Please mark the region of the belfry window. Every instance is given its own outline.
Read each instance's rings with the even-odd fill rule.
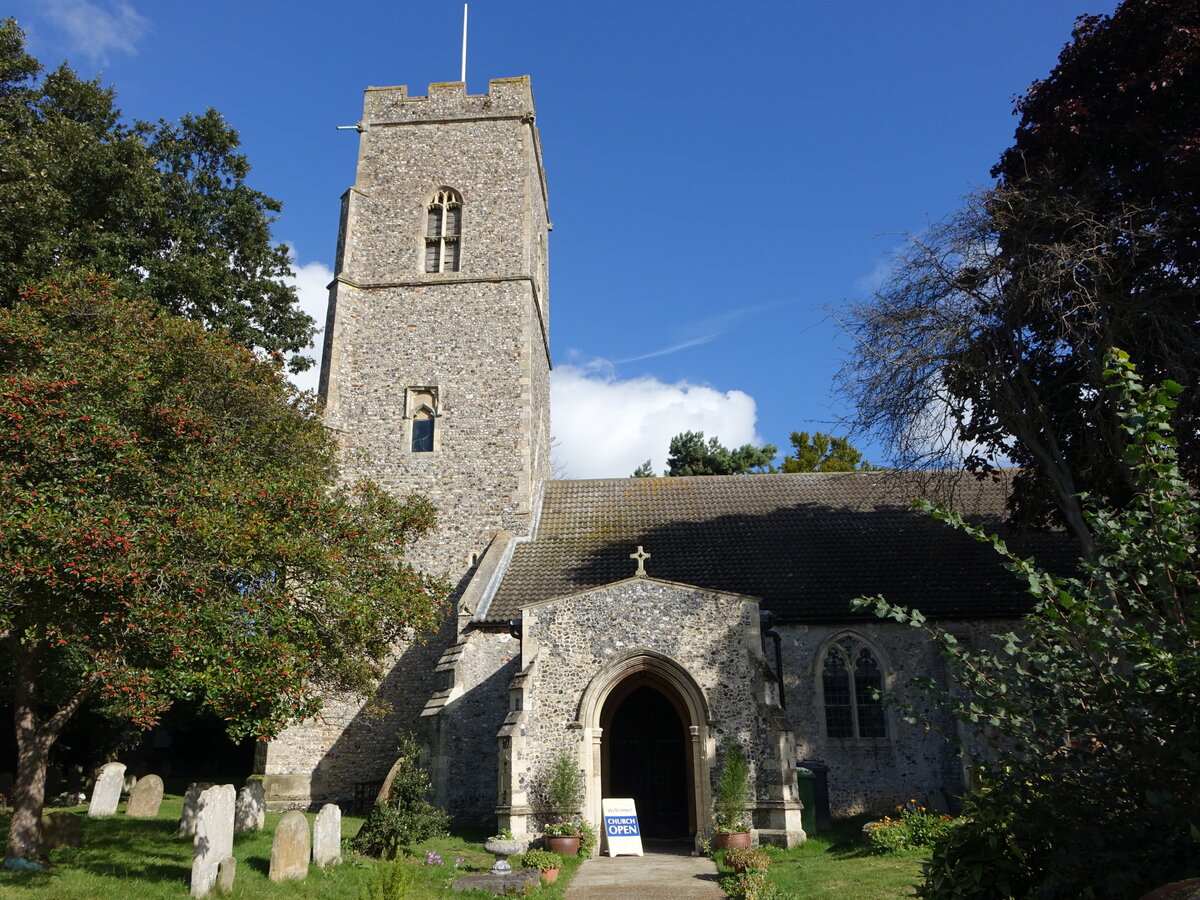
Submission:
[[[828,648],[823,662],[822,681],[827,736],[831,738],[886,738],[886,727],[882,702],[875,693],[883,688],[882,672],[878,661],[871,649],[854,637],[847,636],[840,639]]]
[[[456,272],[460,270],[462,227],[462,197],[451,188],[440,188],[434,196],[427,209],[425,244],[425,272],[430,273]]]

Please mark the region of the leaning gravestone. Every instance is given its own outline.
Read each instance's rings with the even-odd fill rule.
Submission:
[[[265,794],[263,782],[258,779],[252,779],[247,781],[245,785],[238,793],[235,817],[235,832],[239,833],[262,830],[265,823]]]
[[[273,840],[270,860],[269,877],[273,882],[306,878],[311,855],[311,847],[309,826],[303,813],[297,810],[290,810],[282,816],[276,828]]]
[[[237,859],[231,856],[223,860],[219,863],[216,885],[218,892],[227,893],[232,891],[236,875]]]
[[[206,896],[217,882],[220,863],[232,855],[235,794],[234,786],[226,784],[207,788],[200,796],[196,814],[191,881],[191,896],[198,898]]]
[[[139,779],[130,791],[126,811],[127,816],[138,818],[154,818],[158,813],[162,801],[164,788],[162,780],[158,775],[150,774]]]
[[[45,853],[51,850],[63,847],[76,847],[82,844],[83,829],[81,817],[69,812],[54,812],[42,816],[40,822],[41,826],[39,844],[41,852]]]
[[[341,855],[341,809],[335,804],[330,803],[323,806],[316,816],[313,827],[312,858],[314,863],[322,868],[340,861]]]
[[[192,836],[195,832],[195,821],[199,800],[203,791],[213,786],[211,783],[203,782],[189,784],[185,794],[182,812],[177,831],[178,836]]]
[[[115,814],[120,798],[124,779],[125,765],[121,763],[111,762],[104,765],[101,769],[93,789],[88,811],[88,817],[94,817]]]

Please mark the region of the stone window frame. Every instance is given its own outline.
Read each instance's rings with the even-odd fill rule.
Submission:
[[[883,734],[874,736],[862,736],[859,720],[860,713],[856,695],[853,666],[849,667],[847,671],[850,684],[852,735],[831,735],[825,697],[824,675],[827,656],[831,651],[838,652],[849,660],[845,642],[851,641],[871,654],[879,670],[881,687],[885,691],[890,689],[893,681],[894,669],[888,657],[877,643],[859,631],[841,630],[822,642],[815,657],[813,675],[816,696],[815,713],[820,723],[821,734],[828,741],[846,745],[878,746],[890,744],[895,731],[889,706],[879,704]]]
[[[460,272],[462,263],[463,199],[461,192],[443,185],[430,194],[424,206],[423,213],[421,270],[428,274],[443,274]]]
[[[418,457],[435,456],[440,454],[441,434],[443,430],[440,423],[442,406],[440,388],[434,384],[421,386],[409,386],[405,392],[404,425],[404,449],[407,454]],[[427,418],[433,421],[432,451],[413,450],[413,423],[419,418]]]

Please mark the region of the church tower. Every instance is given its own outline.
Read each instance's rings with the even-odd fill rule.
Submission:
[[[528,534],[550,466],[547,247],[547,193],[529,78],[491,80],[489,94],[468,96],[462,83],[431,84],[426,97],[409,97],[405,86],[367,89],[355,185],[344,195],[335,278],[331,289],[321,381],[327,423],[340,435],[346,477],[369,476],[399,494],[422,493],[438,507],[439,533],[416,549],[415,562],[428,571],[461,579],[498,531]]]
[[[532,534],[550,465],[550,360],[548,338],[547,190],[529,78],[492,79],[487,95],[467,95],[464,83],[430,84],[427,96],[410,97],[404,85],[366,90],[355,184],[343,196],[335,276],[331,285],[320,386],[328,424],[339,438],[344,479],[371,478],[401,497],[414,492],[427,496],[437,508],[437,530],[408,550],[408,560],[427,573],[448,575],[457,607],[435,640],[403,650],[374,698],[327,698],[322,716],[289,729],[260,754],[258,764],[272,806],[303,805],[347,798],[352,786],[379,779],[393,760],[397,729],[414,730],[430,697],[443,687],[439,661],[472,613],[462,595],[489,545]]]

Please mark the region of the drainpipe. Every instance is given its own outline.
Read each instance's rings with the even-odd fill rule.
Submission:
[[[762,609],[760,613],[760,628],[763,652],[766,656],[766,641],[768,637],[774,642],[775,652],[775,672],[778,684],[780,704],[781,708],[786,709],[784,685],[782,673],[782,662],[781,635],[773,629],[774,613]]]

